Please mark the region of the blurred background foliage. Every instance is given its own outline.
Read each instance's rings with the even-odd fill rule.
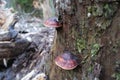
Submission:
[[[55,11],[53,3],[53,0],[47,0],[45,1],[49,1],[48,2],[51,8],[48,9],[46,10],[48,10],[47,13],[48,14],[43,14],[44,12],[43,11],[43,7],[42,9],[40,5],[40,8],[35,8],[35,6],[33,4],[34,1],[37,1],[39,3],[37,4],[42,4],[45,6],[46,5],[45,10],[44,8],[45,12],[47,7],[48,4],[43,4],[44,1],[46,0],[5,0],[7,1],[7,3],[6,7],[10,7],[8,8],[12,7],[17,11],[19,15],[28,16],[34,16],[39,18],[43,18],[44,16],[42,15],[50,15],[50,13],[48,13],[50,11],[50,12],[52,12],[52,16],[55,16]],[[49,9],[52,9],[50,10]]]
[[[33,11],[34,9],[33,5],[32,4],[33,0],[17,0],[15,1],[16,5],[16,6],[20,6],[24,11],[28,13],[29,12]]]
[[[6,0],[7,2],[7,7],[12,7],[17,11],[19,11],[17,12],[21,15],[23,15],[27,13],[31,16],[34,16],[42,18],[43,12],[42,14],[42,9],[35,9],[33,5],[33,0]]]

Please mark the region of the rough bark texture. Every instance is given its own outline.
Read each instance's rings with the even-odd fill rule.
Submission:
[[[120,15],[119,2],[110,0],[109,1],[99,0],[94,1],[82,0],[59,0],[54,4],[56,4],[57,14],[58,12],[60,22],[62,23],[62,27],[56,29],[57,33],[54,45],[52,50],[51,57],[52,62],[50,71],[49,76],[50,74],[50,80],[94,80],[96,76],[98,79],[103,80],[113,80],[116,79],[111,76],[114,74],[116,74],[115,70],[116,62],[119,62],[120,58],[120,53],[119,55],[120,49],[120,37],[119,39],[120,31],[120,26],[119,21]],[[83,61],[79,62],[80,64],[76,69],[68,71],[62,69],[55,65],[54,61],[55,57],[63,53],[64,51],[68,51],[78,56]],[[100,72],[95,72],[94,69],[95,63],[100,64],[102,70],[97,70]]]

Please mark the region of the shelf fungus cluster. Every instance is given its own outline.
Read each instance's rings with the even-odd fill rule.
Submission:
[[[59,67],[65,70],[70,70],[75,69],[78,65],[78,58],[74,55],[67,51],[67,52],[62,53],[64,54],[58,55],[55,59],[55,64]],[[47,27],[57,28],[61,27],[61,26],[60,22],[59,22],[57,17],[53,17],[51,18],[50,18],[44,21],[43,25]]]
[[[75,69],[78,65],[78,58],[74,55],[69,52],[66,52],[60,55],[55,58],[55,64],[61,68],[65,70],[70,70]]]
[[[61,27],[61,24],[59,22],[57,17],[52,17],[44,21],[43,25],[47,27],[51,27],[56,28]]]

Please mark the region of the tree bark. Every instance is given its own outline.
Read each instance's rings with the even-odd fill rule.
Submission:
[[[59,20],[62,25],[62,27],[56,29],[57,32],[53,48],[52,47],[51,58],[50,72],[49,74],[50,80],[95,80],[96,77],[100,79],[101,80],[112,80],[114,79],[110,76],[116,72],[112,69],[115,67],[115,63],[113,66],[112,64],[119,60],[120,60],[120,58],[117,57],[115,61],[113,56],[112,58],[113,55],[119,56],[120,49],[118,47],[120,45],[116,44],[119,43],[120,39],[118,36],[120,33],[120,26],[119,24],[114,22],[114,20],[117,21],[119,16],[120,16],[119,7],[119,2],[110,0],[104,2],[104,0],[89,1],[87,0],[59,0],[55,2],[56,7],[59,18]],[[55,65],[54,61],[57,56],[64,53],[64,51],[68,51],[78,56],[78,58],[82,60],[83,61],[79,62],[79,66],[73,70],[68,70],[70,71],[64,70]],[[96,72],[94,71],[95,65],[96,63],[100,65],[101,67],[101,69]],[[112,44],[116,45],[117,47],[115,47],[115,54],[112,53],[113,50],[114,52],[113,46],[111,47]],[[114,32],[114,34],[110,33],[109,34],[109,30]],[[107,61],[101,59],[101,58],[104,59],[107,57]],[[108,57],[108,54],[109,55],[111,56]],[[117,37],[112,37],[115,36]],[[113,42],[110,41],[112,40]],[[107,62],[110,61],[109,63]],[[112,71],[111,73],[109,72]],[[110,51],[111,49],[111,53]]]

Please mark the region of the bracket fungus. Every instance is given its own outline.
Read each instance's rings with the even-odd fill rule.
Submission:
[[[50,18],[44,21],[43,25],[47,27],[52,27],[56,28],[61,27],[61,24],[59,22],[57,17],[53,17],[51,18]]]
[[[68,52],[66,52],[56,57],[55,62],[55,64],[65,70],[71,70],[77,67],[78,65],[78,58],[74,55]]]

